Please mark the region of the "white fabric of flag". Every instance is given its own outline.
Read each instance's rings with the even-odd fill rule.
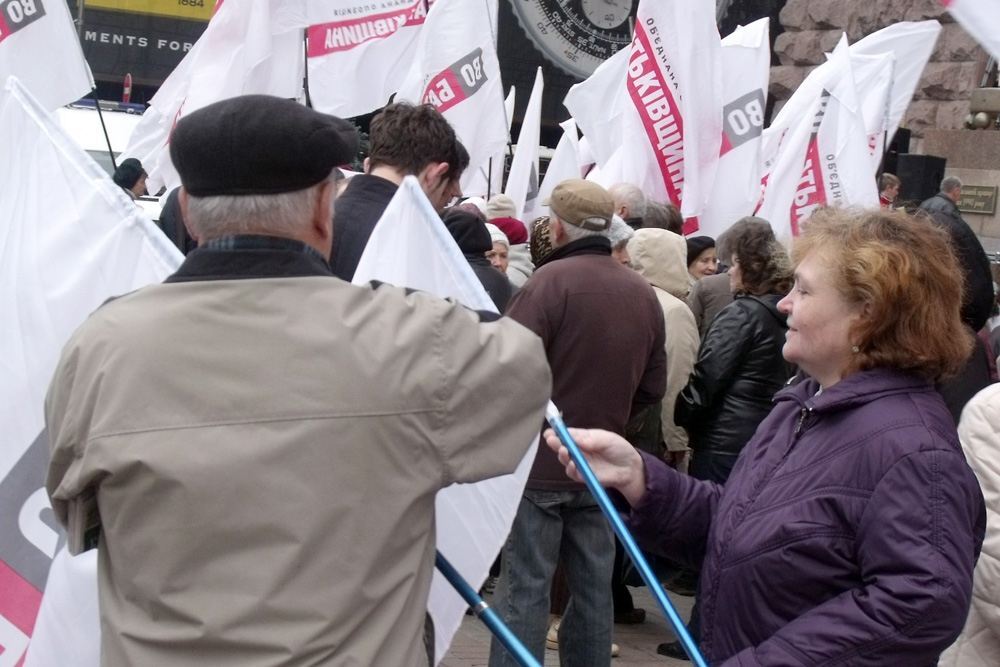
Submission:
[[[763,18],[747,26],[740,26],[731,34],[722,40],[722,71],[724,96],[722,145],[712,193],[699,220],[699,233],[716,237],[739,219],[752,213],[760,197],[760,148],[763,129],[770,70],[769,19]]]
[[[0,100],[0,143],[19,159],[0,161],[0,274],[0,344],[6,352],[0,368],[0,566],[0,664],[16,665],[35,626],[31,651],[46,657],[24,663],[46,667],[97,664],[99,640],[96,556],[61,557],[56,561],[76,573],[72,576],[51,576],[48,590],[45,583],[60,537],[45,521],[50,511],[44,486],[48,457],[43,411],[45,393],[65,341],[87,316],[107,299],[162,280],[180,265],[181,254],[101,167],[71,140],[37,100],[13,77],[6,81]],[[47,611],[35,623],[40,603]]]
[[[508,130],[499,65],[489,21],[482,20],[487,6],[485,0],[435,0],[421,29],[409,71],[398,92],[397,99],[431,104],[448,120],[470,156],[469,166],[477,166],[485,163],[507,144]]]
[[[553,189],[560,183],[568,179],[581,179],[581,174],[579,150],[579,139],[575,119],[571,118],[559,124],[564,132],[548,165],[545,176],[539,188],[539,193],[537,199],[539,203],[547,201]],[[539,214],[544,214],[544,206]]]
[[[428,14],[428,0],[412,0],[390,3],[377,3],[366,0],[313,0],[309,4],[307,61],[310,94],[314,109],[342,117],[352,117],[368,113],[384,106],[404,82],[416,52],[417,42]]]
[[[824,67],[820,88],[797,123],[786,130],[771,170],[761,206],[757,214],[770,222],[778,238],[786,240],[798,235],[802,225],[813,211],[822,206],[847,206],[878,207],[878,196],[851,64],[851,56],[845,35]]]
[[[503,179],[507,150],[506,146],[489,158],[487,162],[475,168],[467,169],[461,180],[462,191],[465,196],[478,196],[486,199],[502,191]],[[516,97],[515,87],[511,86],[504,103],[508,142]]]
[[[960,25],[994,58],[1000,59],[1000,0],[939,0]]]
[[[374,229],[356,270],[353,284],[365,284],[373,280],[424,291],[443,298],[451,298],[470,308],[496,312],[496,308],[414,177],[407,176]],[[478,588],[488,575],[489,569],[510,531],[537,448],[536,438],[514,473],[472,484],[453,485],[440,491],[436,499],[437,548],[473,588]],[[442,575],[435,571],[428,602],[428,609],[434,621],[436,663],[444,656],[468,606]]]
[[[226,0],[211,19],[205,31],[191,50],[171,73],[150,102],[149,107],[133,134],[123,156],[139,158],[149,175],[148,182],[150,191],[158,191],[162,185],[171,190],[181,182],[169,157],[169,138],[174,126],[183,116],[212,103],[245,94],[268,94],[286,98],[298,98],[302,90],[303,68],[301,28],[296,29],[293,21],[273,22],[272,17],[285,9],[283,0]],[[273,32],[278,24],[285,25],[279,33]]]
[[[626,88],[632,106],[625,115],[620,163],[621,180],[639,186],[652,200],[676,204],[686,219],[684,231],[688,234],[699,230],[697,218],[702,212],[710,194],[718,163],[722,134],[722,108],[721,43],[716,26],[714,7],[709,3],[686,0],[642,0],[639,5],[634,36],[630,50]]]
[[[625,47],[600,64],[594,72],[585,80],[572,86],[566,95],[563,102],[586,139],[597,166],[605,166],[622,143],[622,127],[624,115],[630,102],[625,87],[631,50]]]
[[[43,107],[50,111],[75,101],[89,93],[94,87],[93,77],[84,56],[67,4],[64,0],[9,0],[0,4],[0,81],[4,81],[10,76],[15,76],[34,96]]]
[[[516,213],[514,217],[526,223],[530,222],[530,216],[542,206],[538,199],[539,179],[539,156],[538,151],[540,139],[541,109],[544,86],[542,68],[538,66],[532,90],[522,122],[504,192],[514,201]]]
[[[872,172],[876,173],[882,161],[889,120],[895,56],[891,52],[874,55],[860,55],[852,52],[851,59],[857,93],[859,98],[869,153],[872,161]]]
[[[936,20],[917,22],[903,22],[891,25],[867,36],[849,47],[851,56],[875,56],[890,53],[894,56],[886,122],[875,148],[880,157],[884,150],[884,137],[893,137],[911,101],[922,74],[935,46],[942,27]],[[813,70],[775,116],[764,134],[761,152],[762,170],[766,179],[787,130],[801,119],[822,89],[830,66],[830,59]],[[858,88],[858,96],[865,100],[873,91]]]

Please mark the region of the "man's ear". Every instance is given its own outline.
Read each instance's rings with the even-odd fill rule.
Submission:
[[[314,232],[324,243],[324,247],[332,241],[334,204],[336,197],[337,188],[334,182],[327,180],[319,189],[317,195],[317,203],[313,212],[312,226]]]
[[[201,246],[201,236],[189,221],[188,211],[189,205],[189,196],[185,188],[181,185],[178,195],[178,202],[182,220],[189,237],[195,240],[196,244]]]
[[[430,162],[422,169],[418,175],[418,179],[425,192],[433,189],[439,185],[449,170],[450,165],[446,162]]]
[[[365,157],[362,164],[363,169],[363,173],[368,174],[370,173],[370,159],[369,157]]]

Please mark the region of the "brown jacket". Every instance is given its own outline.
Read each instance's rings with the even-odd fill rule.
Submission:
[[[602,428],[623,435],[633,406],[658,404],[664,396],[666,382],[665,331],[663,313],[648,282],[612,258],[606,237],[587,237],[554,250],[509,304],[507,314],[542,337],[553,376],[552,398],[570,427]],[[544,444],[540,446],[526,487],[544,490],[577,490],[585,487],[569,480],[553,452]]]
[[[45,408],[53,455],[47,485],[57,517],[66,524],[73,501],[94,493],[100,510],[99,587],[102,621],[102,664],[116,666],[425,665],[424,620],[435,549],[434,497],[441,487],[513,472],[540,424],[551,381],[539,338],[510,319],[482,325],[474,313],[446,301],[385,286],[375,289],[353,286],[327,276],[167,283],[143,289],[102,306],[70,339],[56,370]]]

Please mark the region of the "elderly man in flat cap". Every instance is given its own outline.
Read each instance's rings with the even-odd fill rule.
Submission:
[[[551,192],[549,226],[553,250],[510,303],[506,314],[542,337],[553,374],[553,399],[569,425],[584,428],[604,428],[623,435],[632,410],[661,403],[666,384],[665,334],[663,314],[652,288],[641,276],[614,259],[607,233],[615,209],[612,196],[596,183],[575,179],[562,182]],[[564,666],[606,666],[610,663],[613,618],[611,580],[615,551],[611,527],[586,487],[569,479],[552,449],[540,445],[503,556],[495,608],[540,662],[544,658],[551,580],[558,560],[564,568],[571,597],[558,631],[559,658]],[[517,664],[495,640],[490,653],[490,667]]]
[[[57,518],[67,527],[72,552],[98,546],[103,666],[428,665],[426,607],[434,559],[434,498],[439,488],[513,472],[539,427],[551,382],[539,337],[509,319],[483,323],[476,313],[447,301],[389,286],[358,287],[333,278],[329,267],[334,189],[331,171],[354,156],[358,137],[346,122],[276,97],[246,96],[210,105],[181,119],[173,135],[170,153],[181,177],[184,216],[200,245],[168,280],[107,302],[76,331],[66,346],[46,399],[46,421],[53,449],[47,486]]]

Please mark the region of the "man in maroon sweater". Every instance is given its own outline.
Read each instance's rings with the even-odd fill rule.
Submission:
[[[612,259],[607,233],[615,204],[607,191],[594,183],[573,178],[554,188],[549,202],[551,239],[554,250],[512,300],[506,314],[541,336],[553,374],[553,398],[569,426],[603,428],[623,435],[630,414],[635,406],[660,403],[665,391],[666,371],[664,317],[651,288],[639,275]],[[612,620],[611,576],[615,548],[610,527],[587,488],[568,479],[552,450],[541,444],[503,554],[495,608],[541,663],[543,659],[548,617],[550,583],[558,560],[565,567],[571,599],[558,632],[561,664],[605,666],[610,664]],[[517,664],[495,639],[490,654],[491,667]]]

